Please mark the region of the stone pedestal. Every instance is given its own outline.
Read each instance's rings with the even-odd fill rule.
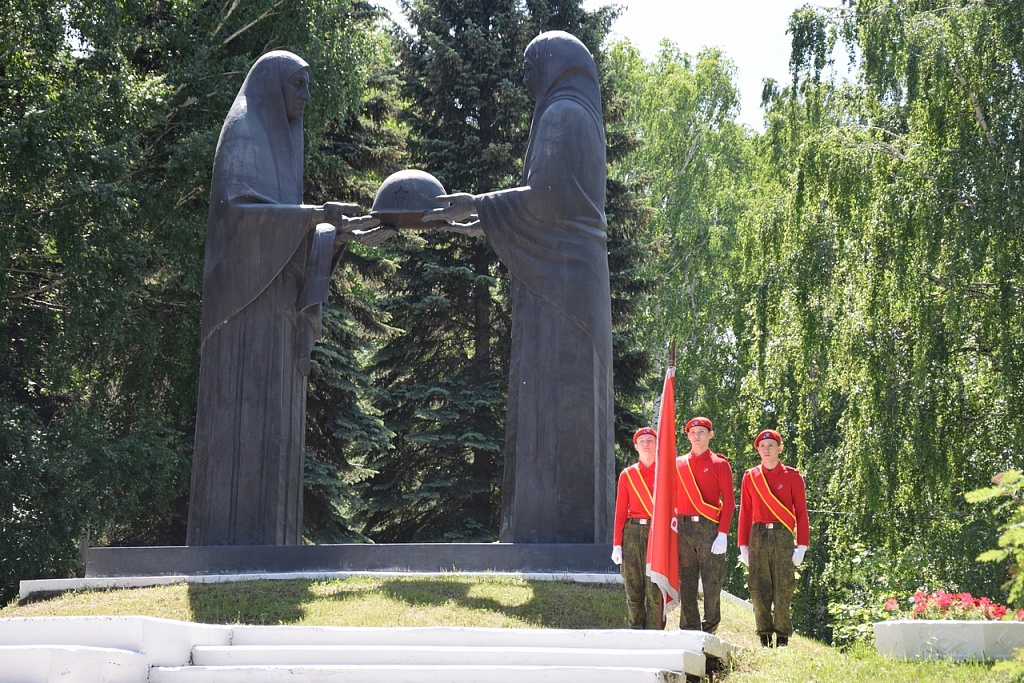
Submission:
[[[423,543],[419,544],[354,544],[287,546],[217,546],[103,547],[89,548],[86,555],[86,578],[103,577],[307,572],[322,571],[505,572],[594,573],[618,573],[610,558],[611,544],[585,544]]]

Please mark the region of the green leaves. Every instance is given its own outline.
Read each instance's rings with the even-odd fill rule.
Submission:
[[[0,415],[6,416],[0,470],[29,497],[1,508],[25,514],[0,513],[0,524],[13,524],[2,556],[18,560],[4,566],[17,578],[69,574],[76,567],[78,536],[87,531],[94,544],[182,542],[195,411],[203,247],[213,152],[224,116],[250,64],[266,50],[286,46],[307,58],[314,70],[314,104],[307,131],[307,148],[314,172],[327,166],[318,158],[327,123],[356,110],[367,71],[360,51],[368,8],[342,0],[292,3],[284,13],[276,0],[237,3],[78,1],[63,4],[16,0],[0,20],[0,214],[6,228],[0,236],[0,333]],[[316,200],[348,200],[342,189],[315,175],[312,189],[331,188]],[[371,432],[382,429],[371,409],[359,404],[370,417],[359,427]],[[8,598],[15,584],[4,577],[0,597]]]
[[[736,298],[735,281],[729,273],[736,254],[738,224],[746,192],[749,151],[742,133],[734,121],[738,99],[732,81],[733,66],[721,52],[708,49],[693,59],[668,43],[653,64],[645,64],[629,45],[616,45],[608,52],[607,65],[628,104],[625,114],[625,130],[633,139],[633,149],[612,172],[615,180],[642,185],[643,199],[652,218],[641,238],[646,243],[637,268],[641,277],[658,283],[658,291],[640,315],[640,330],[649,354],[658,355],[668,339],[679,341],[676,382],[680,405],[691,414],[723,414],[735,391]],[[656,394],[658,378],[652,378],[651,398]]]

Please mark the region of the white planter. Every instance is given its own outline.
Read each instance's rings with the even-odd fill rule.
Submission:
[[[892,620],[873,623],[877,651],[881,654],[908,659],[951,658],[955,660],[995,660],[1012,658],[1016,648],[1024,648],[1024,622],[1008,621],[907,620]]]

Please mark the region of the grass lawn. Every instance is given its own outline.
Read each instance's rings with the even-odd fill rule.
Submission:
[[[624,594],[620,585],[579,584],[525,580],[498,576],[483,578],[454,575],[447,577],[358,577],[350,579],[259,581],[218,584],[175,585],[123,590],[70,592],[22,605],[13,603],[0,610],[0,617],[107,615],[142,615],[205,623],[227,623],[350,626],[447,626],[521,628],[625,628]],[[1011,681],[1010,677],[992,670],[991,665],[901,661],[878,655],[870,645],[843,652],[796,634],[788,648],[762,650],[755,635],[752,614],[738,603],[723,599],[723,620],[717,635],[743,648],[731,669],[720,678],[727,683],[774,682],[858,683],[868,681],[941,681],[971,683],[978,681]],[[678,611],[670,615],[670,629],[677,628]]]

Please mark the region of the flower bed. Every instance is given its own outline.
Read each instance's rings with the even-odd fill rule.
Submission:
[[[877,651],[882,654],[903,658],[951,658],[955,660],[993,660],[1014,658],[1014,650],[1024,647],[1024,608],[1015,613],[987,598],[976,598],[966,593],[953,594],[937,591],[930,594],[919,592],[913,596],[909,613],[902,613],[896,598],[885,601],[884,609],[898,618],[894,620],[875,622],[874,631]]]

